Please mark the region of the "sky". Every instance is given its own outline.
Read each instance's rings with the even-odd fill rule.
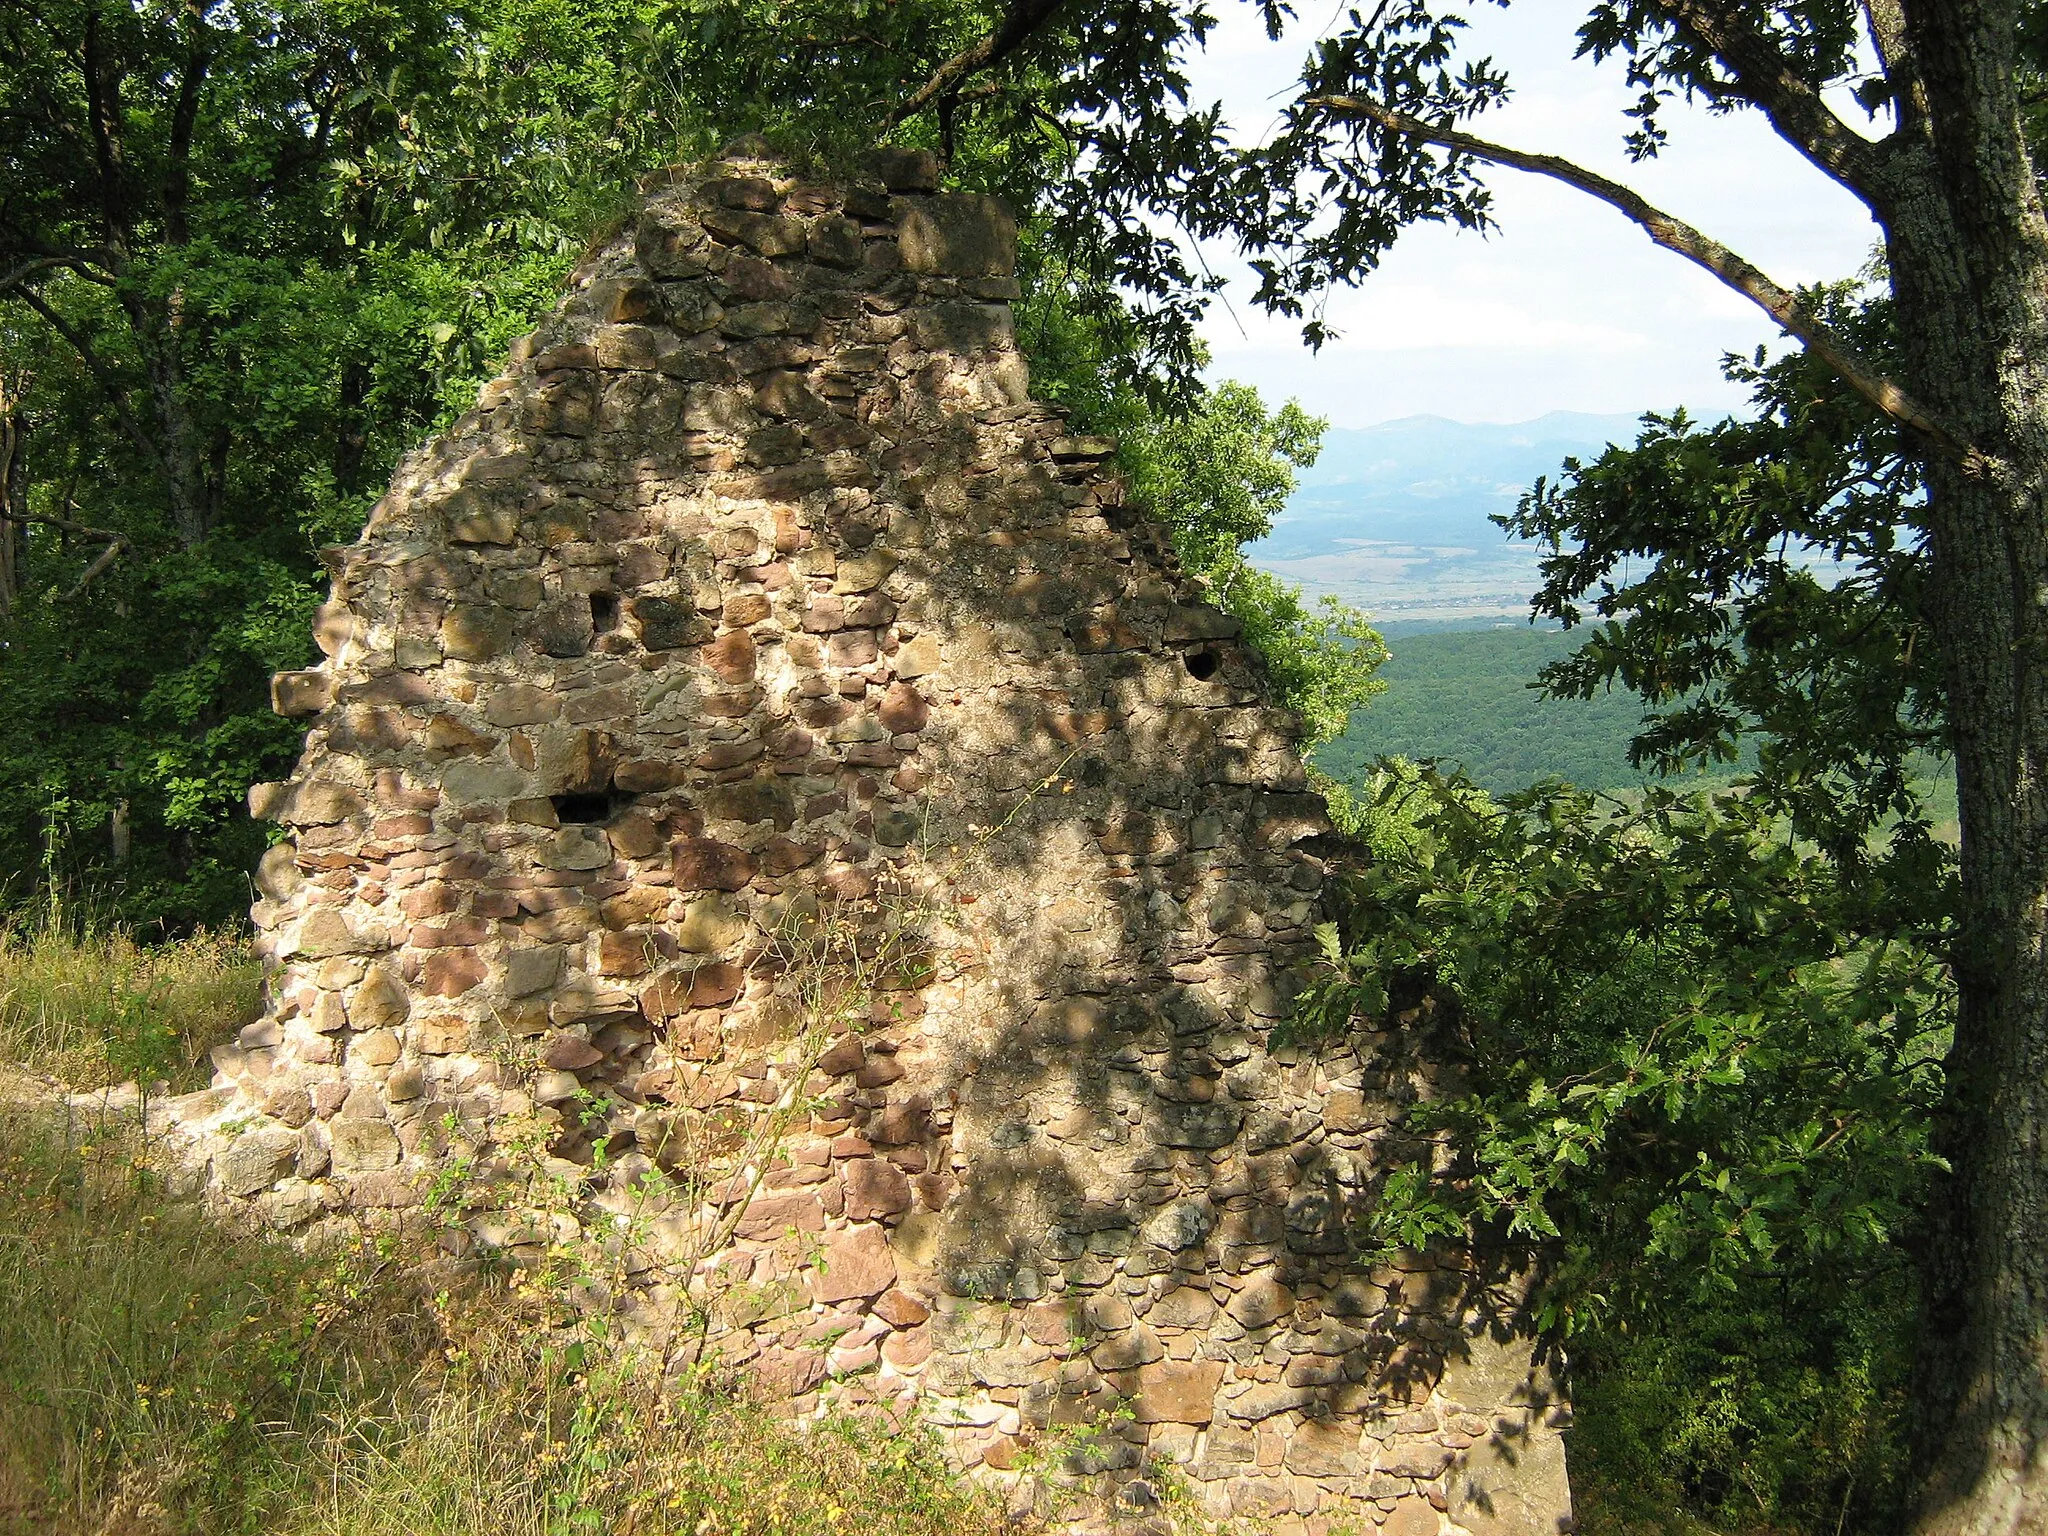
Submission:
[[[1465,421],[1522,422],[1555,410],[1634,413],[1679,405],[1716,415],[1740,408],[1743,393],[1720,377],[1719,358],[1778,336],[1761,312],[1585,194],[1526,172],[1491,170],[1499,229],[1485,237],[1426,225],[1412,230],[1361,287],[1334,295],[1327,313],[1342,335],[1313,356],[1300,343],[1296,325],[1250,308],[1240,282],[1205,323],[1215,377],[1254,383],[1272,404],[1291,396],[1341,429],[1424,413]],[[1867,262],[1879,237],[1864,208],[1776,138],[1756,113],[1716,116],[1678,106],[1667,117],[1672,143],[1654,163],[1630,165],[1622,148],[1628,92],[1621,64],[1573,60],[1574,32],[1588,7],[1565,0],[1525,0],[1505,11],[1475,3],[1469,48],[1506,66],[1515,99],[1479,120],[1476,132],[1518,148],[1562,154],[1622,182],[1747,257],[1785,286],[1851,276]],[[1222,101],[1235,133],[1256,140],[1275,120],[1314,28],[1341,15],[1330,0],[1297,0],[1304,24],[1271,45],[1246,0],[1217,0],[1221,24],[1192,69],[1197,98]],[[1219,272],[1240,271],[1225,249],[1204,251]]]

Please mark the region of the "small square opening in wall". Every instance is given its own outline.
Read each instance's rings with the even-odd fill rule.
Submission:
[[[620,618],[620,606],[618,597],[614,594],[597,592],[589,595],[593,633],[601,635],[617,630]]]
[[[613,790],[595,790],[564,793],[549,797],[558,821],[563,825],[586,824],[601,824],[610,820],[618,811],[631,802],[633,797]]]
[[[1216,651],[1206,649],[1184,653],[1183,661],[1186,671],[1198,681],[1208,681],[1216,676],[1221,666],[1221,657]]]

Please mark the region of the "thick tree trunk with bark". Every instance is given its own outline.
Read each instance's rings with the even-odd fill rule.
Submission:
[[[2018,120],[2010,8],[1949,0],[1906,8],[1927,134],[1897,162],[1886,208],[1890,260],[1912,387],[1987,462],[1929,457],[1929,502],[1936,622],[1945,664],[1962,822],[1958,1021],[1937,1145],[1953,1169],[1934,1202],[1927,1246],[1920,1380],[1924,1479],[1914,1529],[1918,1536],[2008,1536],[2048,1530],[2048,231]]]

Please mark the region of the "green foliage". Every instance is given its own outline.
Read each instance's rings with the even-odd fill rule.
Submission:
[[[1787,1277],[1755,1285],[1739,1297],[1713,1300],[1629,1333],[1585,1333],[1572,1346],[1575,1426],[1571,1441],[1575,1512],[1585,1536],[1631,1536],[1651,1531],[1703,1536],[1696,1517],[1721,1530],[1765,1530],[1823,1536],[1894,1529],[1903,1511],[1911,1418],[1907,1387],[1914,1332],[1915,1290],[1903,1273],[1887,1273],[1851,1287],[1818,1288]]]
[[[0,1219],[9,1257],[0,1266],[0,1533],[158,1530],[277,1536],[568,1536],[568,1532],[631,1530],[650,1536],[800,1536],[860,1528],[916,1536],[994,1536],[1000,1513],[947,1477],[929,1440],[866,1421],[830,1419],[800,1434],[701,1375],[648,1393],[631,1374],[599,1366],[595,1340],[561,1341],[573,1308],[539,1286],[466,1284],[433,1294],[419,1285],[412,1252],[370,1243],[322,1258],[210,1222],[194,1207],[167,1201],[130,1133],[110,1126],[79,1137],[14,1108],[0,1114]]]
[[[262,708],[268,673],[307,662],[320,544],[351,538],[396,457],[427,427],[467,404],[481,370],[542,303],[634,166],[658,156],[698,119],[662,124],[625,63],[643,19],[627,0],[498,0],[452,12],[399,4],[101,7],[95,0],[59,0],[0,21],[0,97],[11,144],[0,178],[0,402],[23,443],[13,494],[28,527],[0,606],[11,610],[0,689],[0,866],[23,871],[46,859],[61,880],[118,876],[124,916],[179,924],[227,915],[247,901],[246,871],[263,842],[239,804],[248,783],[286,770],[300,733]],[[108,830],[120,819],[134,844],[119,861]]]
[[[1648,706],[1631,761],[1660,769],[1733,762],[1751,741],[1757,754],[1750,789],[1841,863],[1861,863],[1879,832],[1913,862],[1930,818],[1915,770],[1948,743],[1918,502],[1920,475],[1872,407],[1802,351],[1772,360],[1761,349],[1753,359],[1728,359],[1730,380],[1750,386],[1755,417],[1701,427],[1682,413],[1647,417],[1637,444],[1611,447],[1590,465],[1569,459],[1557,483],[1539,482],[1506,526],[1549,547],[1533,608],[1570,626],[1588,625],[1574,655],[1547,664],[1542,677],[1551,694],[1582,699],[1619,686]],[[1879,355],[1889,342],[1889,307],[1836,290],[1821,306],[1839,328]]]
[[[1404,834],[1378,837],[1379,856],[1341,882],[1341,920],[1323,929],[1325,971],[1306,1018],[1382,1017],[1401,991],[1431,991],[1453,1005],[1472,1047],[1472,1093],[1417,1109],[1424,1124],[1452,1131],[1467,1161],[1452,1180],[1419,1177],[1385,1207],[1388,1220],[1491,1230],[1545,1255],[1544,1323],[1567,1330],[1674,1295],[1726,1294],[1781,1265],[1850,1267],[1885,1262],[1930,1166],[1926,1121],[1937,1093],[1951,990],[1936,954],[1945,930],[1940,890],[1901,892],[1885,903],[1792,840],[1751,800],[1652,791],[1633,805],[1551,785],[1495,804],[1467,783],[1416,768],[1387,772],[1371,809],[1382,827],[1398,818]]]
[[[1410,1126],[1455,1151],[1446,1165],[1415,1162],[1388,1171],[1371,1224],[1374,1241],[1413,1247],[1449,1237],[1514,1268],[1535,1260],[1534,1320],[1584,1353],[1580,1407],[1603,1456],[1621,1510],[1653,1507],[1659,1487],[1714,1518],[1735,1510],[1800,1529],[1829,1529],[1840,1507],[1895,1501],[1901,1475],[1899,1389],[1912,1301],[1905,1239],[1937,1163],[1928,1142],[1953,1004],[1943,960],[1949,899],[1938,857],[1889,888],[1867,872],[1847,877],[1752,797],[1650,791],[1623,801],[1552,785],[1496,800],[1465,779],[1391,760],[1378,766],[1346,811],[1370,857],[1336,883],[1337,919],[1321,930],[1322,968],[1295,1027],[1309,1034],[1388,1017],[1425,997],[1454,1022],[1468,1053],[1462,1092],[1410,1107]],[[1776,1316],[1835,1317],[1850,1335],[1811,1329],[1765,1343]],[[1645,1457],[1666,1468],[1661,1480],[1639,1481],[1627,1468]]]
[[[1218,605],[1241,620],[1247,642],[1260,654],[1280,700],[1302,716],[1310,745],[1341,732],[1350,715],[1385,688],[1375,675],[1387,653],[1362,613],[1328,597],[1311,607],[1296,587],[1250,565],[1242,546],[1265,537],[1296,483],[1293,470],[1313,464],[1326,421],[1310,417],[1293,401],[1270,413],[1253,387],[1226,381],[1177,414],[1145,420],[1126,441],[1124,455],[1136,499],[1167,523],[1183,567],[1209,583]]]
[[[1629,744],[1643,722],[1643,702],[1624,690],[1604,691],[1582,700],[1548,697],[1538,689],[1538,672],[1572,653],[1576,638],[1556,629],[1519,625],[1483,630],[1422,631],[1390,638],[1390,658],[1380,672],[1387,691],[1314,754],[1318,768],[1340,783],[1362,783],[1382,756],[1443,760],[1489,792],[1501,795],[1544,779],[1562,779],[1585,790],[1623,790],[1641,785],[1651,772],[1629,764]]]

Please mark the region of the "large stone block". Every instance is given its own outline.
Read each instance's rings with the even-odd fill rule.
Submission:
[[[930,197],[909,208],[899,226],[899,245],[905,267],[914,272],[973,278],[1008,276],[1015,272],[1017,229],[1014,217],[995,199],[981,195],[956,193]]]

